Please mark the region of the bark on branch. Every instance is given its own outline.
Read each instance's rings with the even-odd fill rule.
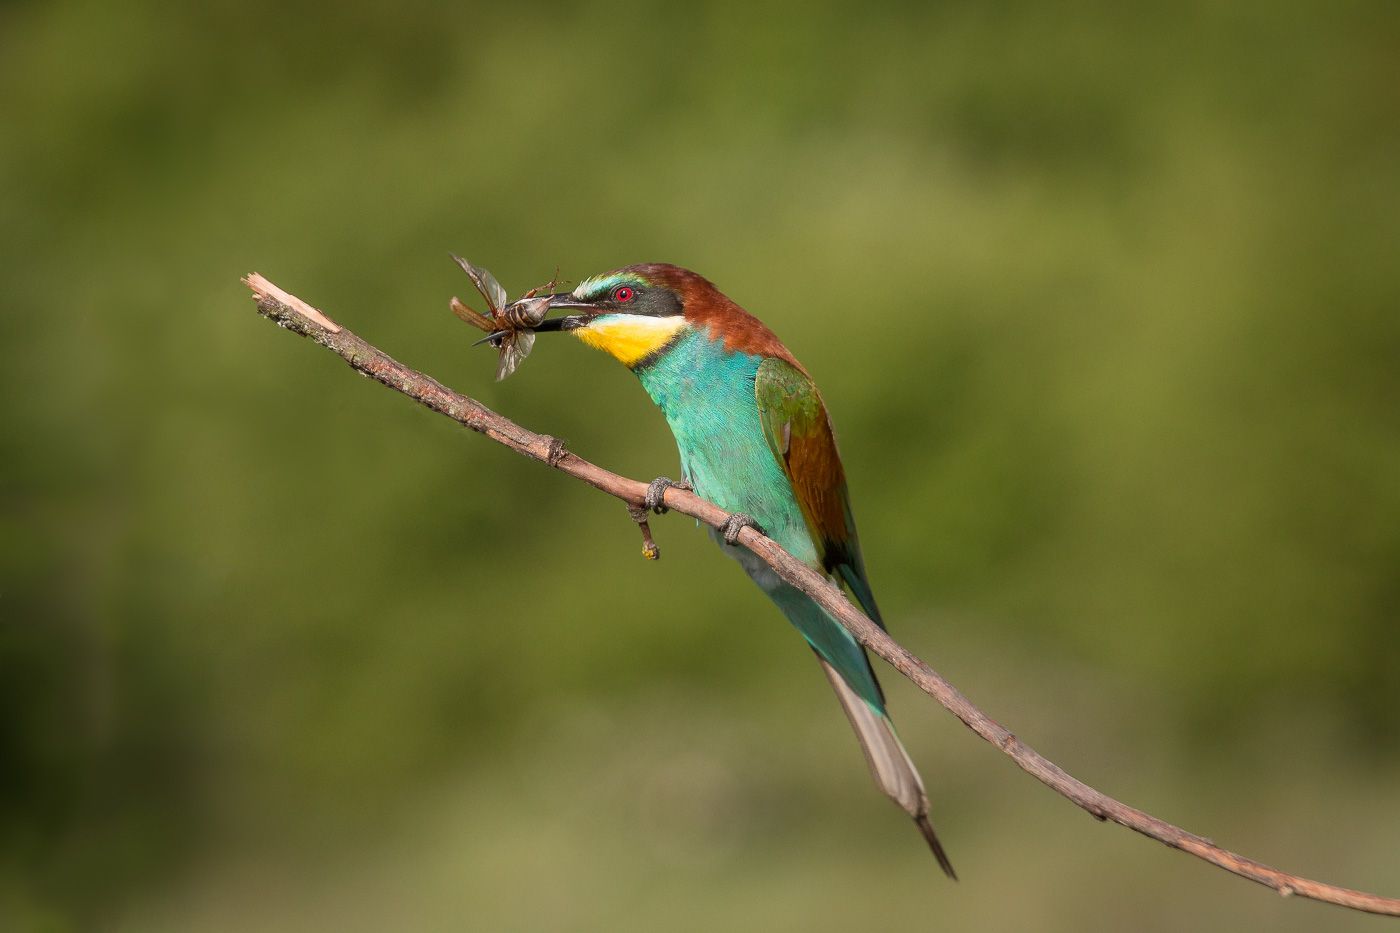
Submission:
[[[1400,916],[1400,900],[1323,883],[1280,871],[1222,848],[1208,840],[1123,803],[1074,778],[980,710],[932,668],[895,641],[853,605],[835,585],[753,528],[744,528],[737,540],[772,567],[783,579],[812,597],[866,646],[1031,775],[1099,820],[1112,821],[1287,896],[1295,895],[1370,913]],[[617,498],[636,510],[643,502],[648,484],[612,473],[564,449],[560,440],[527,430],[472,399],[449,390],[431,377],[402,365],[295,296],[286,293],[255,272],[242,280],[254,292],[261,315],[331,350],[358,371],[518,453],[548,465]],[[719,529],[729,516],[725,511],[691,492],[669,487],[664,494],[665,506]]]

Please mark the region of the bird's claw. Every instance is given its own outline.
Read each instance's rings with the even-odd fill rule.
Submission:
[[[740,533],[746,527],[753,529],[761,534],[764,530],[755,519],[745,513],[732,513],[724,522],[719,529],[726,544],[733,546],[737,544]]]
[[[689,482],[683,481],[678,482],[665,477],[657,477],[648,485],[643,504],[645,508],[658,515],[667,513],[669,509],[664,504],[664,493],[667,488],[674,488],[689,491],[694,490]]]

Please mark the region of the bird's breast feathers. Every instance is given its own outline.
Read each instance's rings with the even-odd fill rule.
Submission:
[[[572,331],[585,344],[607,352],[628,367],[634,367],[669,344],[688,325],[681,315],[656,316],[625,314],[605,314],[594,319],[585,326]]]

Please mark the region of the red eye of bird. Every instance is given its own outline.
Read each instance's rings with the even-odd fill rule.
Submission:
[[[620,286],[613,291],[612,296],[615,303],[626,303],[632,301],[635,295],[633,288],[626,286]]]

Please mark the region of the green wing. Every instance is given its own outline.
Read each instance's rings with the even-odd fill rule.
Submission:
[[[824,403],[810,377],[797,366],[777,358],[764,359],[755,376],[755,393],[765,436],[774,455],[785,470],[825,570],[845,582],[864,610],[878,624],[883,624],[866,576],[850,505],[845,477]]]

